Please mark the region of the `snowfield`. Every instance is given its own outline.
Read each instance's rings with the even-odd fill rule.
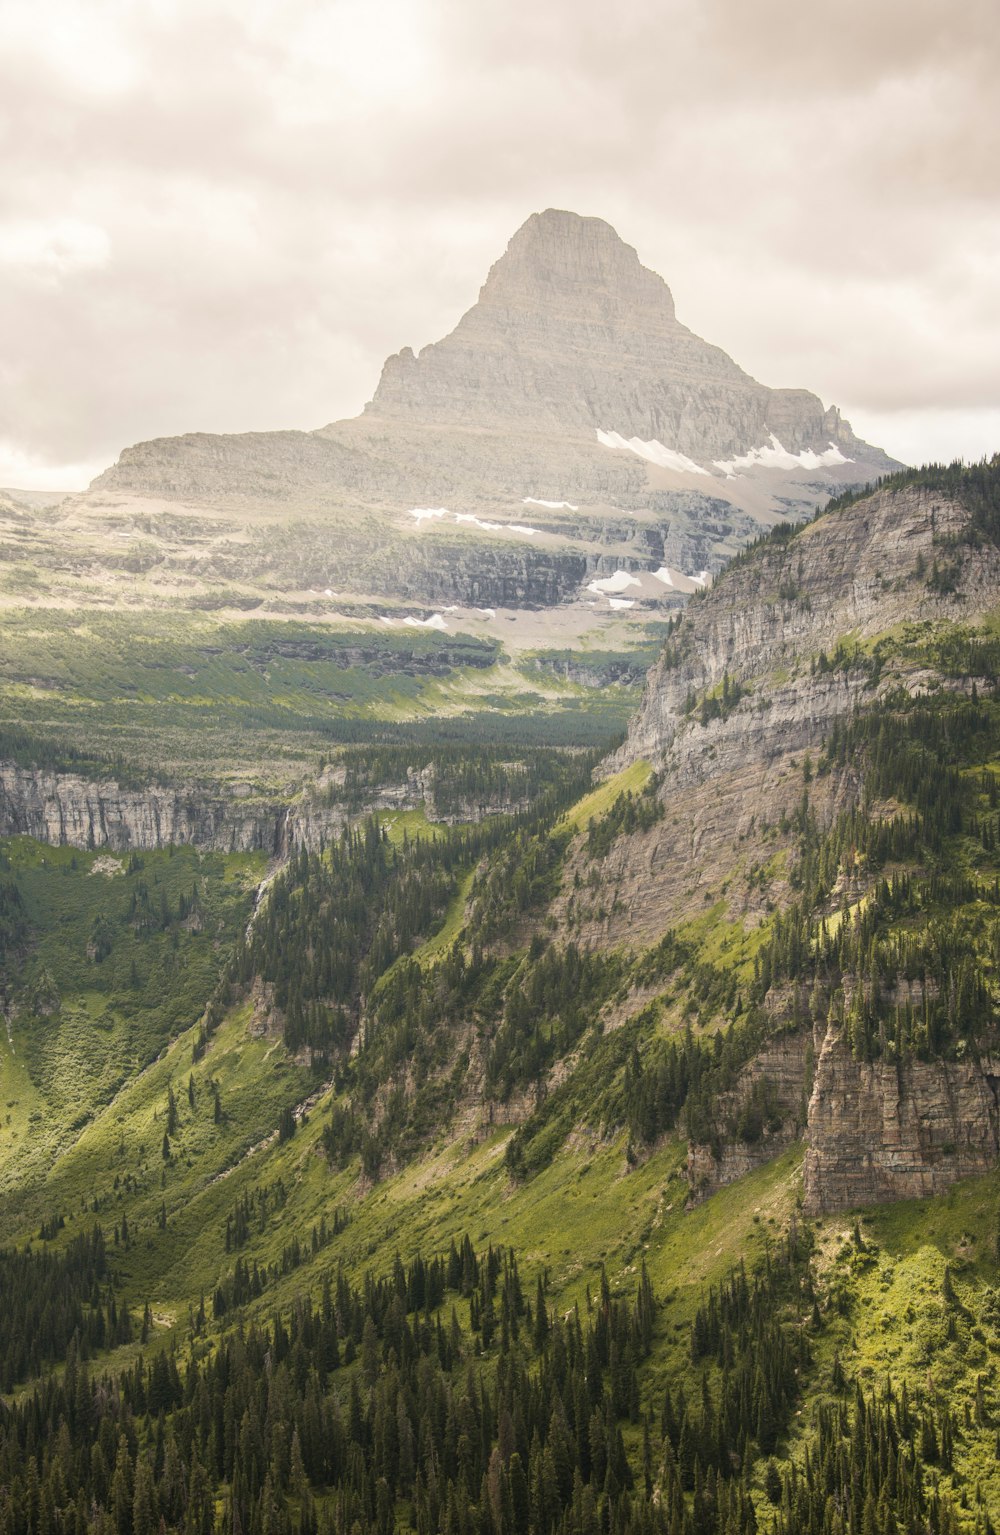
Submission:
[[[603,431],[597,428],[597,439],[603,446],[613,449],[629,451],[661,468],[681,472],[708,475],[709,471],[687,457],[665,446],[656,439],[645,441],[636,437],[626,439],[616,431]]]
[[[824,452],[818,453],[807,449],[796,455],[785,449],[773,432],[769,444],[750,450],[745,454],[726,461],[715,461],[715,467],[721,470],[729,478],[735,478],[740,471],[758,467],[788,470],[804,468],[809,470],[854,462],[844,456],[838,447],[832,442]]]
[[[592,580],[587,586],[587,590],[603,595],[616,594],[623,592],[632,586],[640,586],[641,582],[636,576],[623,569],[615,571],[610,577]]]

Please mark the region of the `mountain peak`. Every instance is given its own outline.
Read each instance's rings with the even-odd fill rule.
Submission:
[[[585,304],[596,296],[618,308],[650,303],[668,323],[675,319],[672,295],[663,278],[643,267],[635,249],[622,240],[615,229],[603,219],[552,208],[531,215],[512,237],[504,255],[494,264],[480,294],[480,304],[505,306],[513,295],[522,307],[526,299],[543,298],[550,302],[558,295]]]

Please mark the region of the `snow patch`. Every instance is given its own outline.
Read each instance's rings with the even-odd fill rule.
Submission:
[[[474,514],[453,512],[443,508],[411,508],[408,514],[420,524],[431,519],[438,520],[445,517],[452,518],[456,525],[472,525],[483,531],[509,532],[527,536],[535,536],[540,530],[519,524],[505,524],[498,522],[483,520]]]
[[[461,524],[465,523],[473,525],[485,531],[501,531],[504,525],[500,523],[487,521],[482,520],[473,514],[468,514],[454,513],[456,523]]]
[[[629,451],[661,468],[681,472],[708,475],[709,471],[684,455],[666,447],[656,439],[645,441],[636,437],[626,439],[616,431],[607,432],[597,428],[597,439],[603,445],[612,449]]]
[[[492,608],[477,608],[476,610],[480,615],[489,620],[495,619],[496,615],[496,610]]]
[[[700,587],[705,588],[711,583],[711,572],[707,570],[702,571],[687,578]]]
[[[588,583],[586,590],[604,595],[620,593],[632,586],[641,586],[640,579],[623,569],[619,569],[609,577],[601,579],[596,579]]]
[[[436,613],[425,619],[420,619],[413,616],[407,616],[403,621],[404,625],[414,627],[431,628],[441,631],[447,631],[448,627],[441,613]]]
[[[523,504],[528,505],[534,505],[549,509],[567,509],[575,512],[579,510],[579,506],[572,504],[567,501],[553,501],[535,498],[531,496],[523,498]]]
[[[608,599],[610,608],[618,610],[633,608],[636,604],[634,599],[628,599],[611,597]]]
[[[442,614],[436,613],[425,619],[409,615],[401,619],[390,615],[379,615],[379,619],[383,624],[391,626],[400,624],[411,627],[430,628],[440,631],[448,632],[448,626]],[[444,611],[456,611],[452,607]]]
[[[659,580],[669,587],[676,589],[675,583],[669,570],[666,566],[662,566],[652,574],[654,578]]]
[[[409,511],[409,515],[413,517],[419,524],[426,520],[433,519],[439,519],[445,516],[449,515],[447,508],[414,508]]]
[[[821,454],[807,449],[798,454],[794,454],[784,448],[776,436],[772,432],[769,443],[726,461],[715,461],[715,467],[723,471],[729,478],[736,477],[740,471],[758,467],[788,470],[802,468],[812,470],[851,462],[832,441]]]

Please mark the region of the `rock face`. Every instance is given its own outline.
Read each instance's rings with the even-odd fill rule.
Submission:
[[[97,848],[151,850],[173,844],[186,844],[227,852],[265,851],[269,854],[279,852],[283,815],[278,805],[249,804],[238,799],[205,794],[193,788],[181,790],[156,786],[140,789],[122,788],[112,780],[95,782],[73,775],[0,764],[0,836],[24,835],[52,845]]]
[[[336,784],[324,791],[309,788],[289,800],[205,791],[201,786],[124,788],[113,780],[93,781],[73,775],[0,763],[0,836],[27,836],[44,843],[88,849],[147,850],[185,844],[220,852],[260,852],[283,859],[296,847],[316,851],[336,837],[347,823],[370,811],[393,812],[421,808],[432,822],[477,821],[494,814],[511,814],[525,807],[523,800],[466,800],[446,810],[437,804],[434,768],[408,769],[403,780],[374,788],[359,805],[338,797]]]
[[[864,483],[893,466],[882,452],[858,440],[836,410],[803,389],[769,389],[678,321],[669,288],[604,221],[557,210],[531,215],[490,272],[478,300],[444,341],[388,358],[373,398],[361,416],[313,431],[189,436],[135,444],[90,487],[95,510],[124,497],[247,513],[281,507],[295,522],[293,541],[308,550],[308,579],[357,592],[502,605],[549,604],[565,600],[591,573],[616,519],[615,564],[653,572],[663,560],[687,574],[716,569],[756,531],[781,517],[804,515],[846,484]],[[227,579],[238,580],[255,558],[271,562],[271,573],[286,578],[295,560],[278,527],[269,526],[263,550],[241,532],[220,549]],[[441,526],[415,527],[410,510],[443,507],[465,515],[470,505],[489,515],[489,530],[466,521],[459,537],[444,538]]]
[[[961,572],[956,591],[940,594],[925,584],[938,549],[960,539],[969,522],[968,510],[918,486],[877,492],[828,520],[821,518],[792,541],[773,543],[758,560],[729,569],[704,601],[689,606],[677,644],[669,645],[649,675],[643,701],[622,750],[607,763],[611,771],[643,757],[669,769],[672,785],[700,782],[747,763],[765,764],[785,752],[817,747],[834,719],[846,717],[872,691],[864,669],[840,668],[815,674],[810,663],[849,634],[859,644],[913,618],[974,620],[992,608],[1000,582],[1000,554],[985,547]],[[726,673],[748,691],[727,716],[703,725],[685,709],[691,692],[701,696],[720,686]]]
[[[688,1149],[687,1173],[693,1202],[699,1201],[765,1163],[800,1137],[804,1126],[808,1082],[813,1056],[813,1042],[809,1032],[781,1035],[767,1045],[745,1068],[734,1090],[720,1099],[717,1106],[718,1118],[731,1129],[716,1148],[691,1142]]]
[[[861,775],[850,761],[810,779],[804,757],[819,752],[832,726],[903,688],[913,696],[973,684],[935,671],[927,658],[878,661],[876,644],[883,635],[921,637],[950,621],[973,627],[995,610],[1000,581],[1000,550],[970,527],[970,509],[919,483],[885,488],[733,563],[705,597],[692,603],[648,678],[644,700],[623,749],[605,765],[610,771],[646,757],[660,771],[664,815],[647,830],[614,844],[600,867],[598,921],[564,883],[560,914],[575,900],[576,931],[584,942],[606,945],[651,940],[700,909],[724,900],[729,918],[752,924],[796,897],[787,879],[796,859],[795,809],[808,785],[810,813],[822,827],[860,803]],[[715,1145],[691,1145],[687,1166],[694,1199],[748,1172],[804,1133],[806,1208],[817,1214],[883,1200],[939,1193],[957,1178],[992,1169],[1000,1156],[1000,1064],[993,1058],[857,1062],[836,1028],[826,1028],[830,997],[823,996],[820,1025],[810,997],[774,994],[765,996],[776,1033],[718,1104]],[[857,903],[869,890],[863,873],[843,874],[830,902]],[[768,867],[766,906],[755,876]],[[936,562],[947,569],[947,580],[929,578]],[[588,870],[582,855],[573,870],[584,883]],[[891,806],[867,808],[866,814],[894,814]]]
[[[809,1107],[804,1206],[808,1213],[816,1214],[892,1199],[926,1196],[942,1192],[958,1178],[990,1171],[1000,1155],[1000,1062],[991,1058],[953,1062],[858,1063],[838,1031],[830,1028],[820,1053]]]
[[[716,1147],[692,1143],[688,1153],[688,1178],[694,1202],[704,1198],[762,1164],[804,1134],[806,1143],[803,1206],[807,1214],[819,1215],[896,1199],[922,1197],[942,1193],[958,1178],[990,1172],[1000,1156],[1000,1062],[987,1055],[982,1060],[861,1063],[855,1059],[838,1029],[831,1026],[816,1040],[812,1029],[778,1037],[746,1066],[734,1090],[719,1102],[720,1121],[728,1122],[729,1131]],[[748,1140],[732,1131],[755,1096],[772,1107],[778,1124]]]

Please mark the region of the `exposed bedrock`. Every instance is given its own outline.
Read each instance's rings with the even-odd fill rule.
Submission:
[[[847,635],[860,644],[912,619],[917,605],[922,618],[961,618],[969,623],[993,607],[1000,582],[1000,554],[984,547],[962,570],[956,593],[932,594],[918,572],[931,567],[941,546],[960,541],[971,517],[967,509],[919,486],[879,492],[829,519],[820,518],[796,538],[769,546],[755,561],[726,570],[707,600],[689,604],[678,644],[669,647],[649,674],[643,700],[622,749],[606,764],[610,772],[644,757],[667,769],[673,782],[698,781],[722,770],[727,759],[765,763],[783,752],[817,745],[835,717],[851,713],[867,689],[866,677],[848,668],[812,675],[811,662]],[[727,718],[703,727],[685,709],[692,690],[699,697],[719,686],[725,674],[746,686],[749,692]]]
[[[337,791],[308,789],[290,799],[254,795],[238,787],[228,792],[199,785],[124,787],[111,779],[96,781],[70,774],[0,763],[0,836],[27,836],[51,845],[116,851],[151,850],[172,845],[188,845],[221,852],[261,852],[280,859],[299,846],[314,852],[337,836],[347,822],[370,811],[400,811],[422,807],[430,821],[475,821],[492,814],[511,813],[523,808],[523,801],[483,797],[441,807],[437,801],[434,768],[410,769],[400,783],[379,785],[359,800],[346,801]]]
[[[827,1214],[874,1203],[939,1194],[959,1178],[991,1171],[1000,1157],[1000,1062],[991,1056],[955,1061],[856,1061],[839,1029],[831,1025],[816,1041],[810,1028],[776,1038],[745,1067],[734,1089],[718,1101],[719,1138],[714,1146],[692,1143],[687,1154],[691,1198],[697,1201],[761,1165],[804,1133],[804,1209],[811,1215]]]
[[[939,1194],[958,1178],[989,1171],[1000,1154],[1000,1062],[989,1056],[958,1061],[857,1062],[840,1032],[830,1027],[818,1059],[808,1115],[808,1142],[804,1170],[806,1211],[816,1214],[887,1200]]]

